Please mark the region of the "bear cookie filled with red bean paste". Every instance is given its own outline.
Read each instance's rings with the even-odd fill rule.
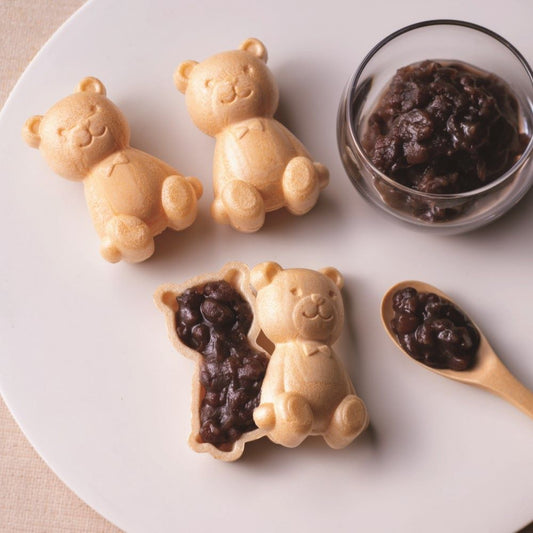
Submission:
[[[193,380],[192,427],[189,444],[196,451],[210,453],[213,457],[231,462],[241,456],[246,442],[266,436],[274,442],[287,447],[295,447],[310,435],[321,435],[330,447],[338,449],[349,445],[369,424],[365,404],[356,394],[349,376],[332,346],[339,336],[343,327],[344,311],[341,293],[342,277],[336,269],[329,267],[317,271],[306,269],[284,269],[276,263],[269,262],[258,265],[250,271],[243,263],[228,263],[219,272],[194,278],[180,285],[168,284],[159,287],[154,297],[156,304],[165,315],[169,337],[178,351],[196,362]]]

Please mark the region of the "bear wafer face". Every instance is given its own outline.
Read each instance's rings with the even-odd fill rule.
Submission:
[[[125,147],[128,143],[129,130],[125,120],[118,111],[111,108],[111,102],[104,97],[96,95],[90,95],[74,94],[59,102],[45,116],[40,125],[41,142],[40,149],[48,164],[58,173],[66,177],[84,178],[92,166],[117,150]]]
[[[106,97],[104,85],[94,78],[85,78],[79,85],[75,93],[68,96],[59,101],[43,116],[34,116],[27,120],[22,134],[29,145],[38,148],[52,170],[65,178],[73,180],[81,180],[86,177],[92,167],[113,153],[128,146],[130,134],[128,123],[120,110]]]
[[[336,334],[336,330],[339,320],[339,316],[342,316],[338,301],[341,302],[340,306],[342,309],[342,301],[338,290],[331,281],[324,286],[321,291],[317,292],[316,286],[312,287],[310,294],[305,294],[301,288],[295,288],[296,296],[300,298],[295,305],[292,315],[292,320],[297,331],[301,338],[311,340],[322,341],[326,343],[333,342],[332,337]]]
[[[241,45],[240,49],[219,53],[199,63],[195,61],[186,61],[177,68],[174,78],[176,85],[186,96],[186,104],[190,115],[196,126],[206,134],[214,136],[230,125],[255,117],[272,117],[278,105],[279,94],[274,77],[266,65],[266,49],[257,39],[249,39]]]
[[[320,272],[306,269],[290,269],[284,270],[275,263],[265,263],[252,270],[252,282],[257,291],[257,300],[258,318],[261,327],[269,339],[277,343],[289,342],[298,339],[305,341],[315,341],[330,345],[340,336],[344,319],[344,310],[340,288],[342,284],[342,278],[336,269],[324,269]]]

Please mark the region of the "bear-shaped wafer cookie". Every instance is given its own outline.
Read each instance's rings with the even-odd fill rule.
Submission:
[[[257,320],[262,331],[275,346],[262,384],[260,405],[254,410],[254,419],[258,427],[264,430],[272,441],[288,447],[298,446],[308,435],[321,435],[330,447],[338,449],[347,446],[367,427],[368,419],[365,405],[355,393],[353,385],[342,363],[331,346],[340,335],[344,321],[344,309],[340,289],[343,283],[342,275],[335,269],[330,267],[317,271],[305,269],[283,269],[276,263],[268,262],[256,266],[251,272],[251,283],[257,292],[255,306]]]
[[[193,380],[192,425],[189,443],[196,452],[207,452],[217,459],[233,462],[243,454],[245,443],[267,435],[274,442],[290,447],[298,446],[308,435],[321,435],[332,448],[341,448],[348,445],[368,425],[368,416],[363,402],[355,393],[349,377],[330,345],[338,338],[343,325],[343,304],[339,288],[342,283],[342,276],[333,267],[317,271],[302,269],[283,269],[275,263],[260,264],[251,271],[242,263],[233,262],[225,265],[219,272],[198,276],[181,284],[166,284],[159,287],[154,296],[155,303],[164,314],[169,336],[175,349],[196,362]]]
[[[86,201],[101,242],[100,250],[103,257],[110,262],[117,262],[123,259],[129,262],[141,262],[154,253],[154,237],[168,227],[180,231],[193,223],[197,214],[197,199],[202,195],[202,185],[196,178],[183,176],[164,162],[146,153],[131,147],[129,126],[122,112],[107,98],[104,85],[97,78],[87,77],[79,83],[74,93],[57,102],[44,116],[38,115],[28,119],[23,128],[23,138],[31,147],[38,148],[52,170],[70,180],[83,181]]]
[[[292,133],[273,117],[278,105],[279,93],[274,77],[266,65],[267,50],[261,41],[250,37],[240,45],[239,49],[219,53],[199,63],[191,60],[181,63],[175,71],[174,80],[178,89],[185,94],[187,110],[196,126],[205,133],[216,138],[213,169],[214,200],[210,211],[218,223],[229,224],[241,232],[254,232],[261,228],[265,219],[265,213],[285,206],[292,214],[301,215],[306,213],[316,204],[320,190],[327,185],[329,177],[327,167],[313,160],[303,145]]]

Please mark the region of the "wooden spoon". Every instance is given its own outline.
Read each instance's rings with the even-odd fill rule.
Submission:
[[[426,283],[418,281],[403,281],[390,288],[384,296],[381,305],[381,317],[385,329],[395,344],[412,360],[418,363],[425,368],[448,378],[483,388],[498,395],[533,418],[533,392],[520,383],[509,371],[498,357],[477,325],[480,336],[480,343],[474,364],[470,369],[461,371],[433,368],[417,361],[403,349],[391,327],[391,321],[394,315],[392,304],[393,295],[399,290],[411,286],[419,292],[432,292],[448,300],[456,305],[451,298],[438,289]]]

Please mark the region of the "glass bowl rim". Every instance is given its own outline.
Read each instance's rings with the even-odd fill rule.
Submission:
[[[531,92],[533,95],[533,70],[523,55],[507,40],[495,32],[480,25],[462,20],[450,19],[433,19],[419,22],[402,27],[379,41],[366,55],[355,72],[350,79],[347,85],[346,93],[343,99],[346,103],[344,119],[346,122],[349,135],[359,155],[370,168],[375,175],[391,186],[410,195],[430,200],[449,200],[466,199],[480,195],[497,188],[503,183],[512,177],[515,173],[531,155],[533,151],[533,135],[530,139],[520,158],[504,173],[497,179],[482,187],[459,193],[450,193],[440,194],[423,192],[401,184],[387,176],[374,166],[363,149],[355,132],[354,122],[351,118],[355,99],[351,97],[356,89],[363,71],[372,58],[389,43],[398,37],[414,30],[431,26],[458,26],[477,31],[491,37],[507,48],[521,64],[529,79]],[[523,109],[524,113],[532,114],[530,109]]]

